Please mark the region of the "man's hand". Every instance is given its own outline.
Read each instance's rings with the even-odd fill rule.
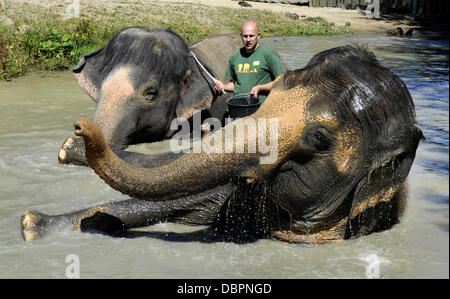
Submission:
[[[260,90],[260,85],[256,85],[258,86],[254,86],[251,91],[250,94],[254,96],[256,98],[257,98]]]
[[[214,82],[214,89],[218,91],[222,91],[224,94],[226,90],[227,91],[232,92],[234,89],[234,83],[235,82],[231,81],[226,84],[224,84],[219,80],[215,79]]]
[[[214,87],[214,88],[216,91],[220,91],[224,90],[225,86],[220,80],[215,80]]]
[[[251,91],[251,92],[249,93],[254,95],[254,97],[258,97],[259,92],[264,91],[270,91],[273,85],[274,81],[272,81],[270,82],[265,84],[259,85],[254,86]]]

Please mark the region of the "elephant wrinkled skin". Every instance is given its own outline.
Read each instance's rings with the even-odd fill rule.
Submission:
[[[25,240],[32,240],[44,234],[46,229],[64,218],[70,226],[84,230],[94,229],[106,232],[125,232],[129,228],[147,225],[160,221],[172,221],[209,226],[217,239],[236,242],[248,242],[263,238],[273,238],[294,243],[321,243],[353,238],[388,229],[398,222],[406,206],[406,180],[415,156],[418,144],[423,136],[416,124],[414,104],[404,82],[392,72],[380,65],[373,54],[366,49],[354,46],[344,46],[317,53],[304,68],[286,72],[275,81],[272,91],[258,111],[245,119],[278,119],[278,156],[273,164],[259,164],[260,153],[242,153],[221,151],[222,153],[187,153],[174,160],[164,161],[158,167],[146,168],[132,166],[115,155],[109,146],[100,128],[92,121],[81,119],[75,123],[75,134],[84,138],[89,164],[100,177],[115,189],[135,198],[125,201],[97,206],[65,215],[49,216],[35,212],[26,213],[22,218],[23,233]],[[203,138],[204,144],[221,132],[217,131]],[[237,148],[248,139],[231,139]]]

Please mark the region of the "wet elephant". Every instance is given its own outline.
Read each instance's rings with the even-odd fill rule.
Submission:
[[[128,146],[133,144],[160,141],[171,137],[176,130],[170,128],[171,121],[178,117],[190,119],[195,110],[201,110],[202,118],[213,117],[223,119],[226,111],[225,96],[217,94],[213,88],[214,83],[203,67],[214,77],[223,81],[229,55],[242,45],[238,34],[226,34],[209,37],[189,45],[172,30],[149,30],[137,27],[130,27],[116,34],[105,47],[85,55],[72,71],[79,85],[96,103],[94,120],[102,130],[108,143],[117,155],[132,164],[142,166],[154,166],[153,162],[139,154],[125,151]],[[72,164],[87,165],[82,138],[68,138],[63,144],[58,156],[59,161],[64,164]]]
[[[268,143],[275,135],[277,143],[275,158],[269,163],[260,163],[267,155],[259,144],[256,151],[250,151],[250,142],[256,133],[247,127],[243,138],[238,138],[229,128],[236,125],[236,121],[205,137],[201,142],[205,147],[221,140],[223,146],[232,144],[233,152],[228,150],[187,153],[175,160],[162,162],[160,167],[148,168],[133,167],[115,155],[97,125],[85,118],[75,122],[75,134],[84,138],[89,164],[101,178],[115,189],[134,197],[128,200],[97,206],[63,215],[49,216],[36,212],[25,213],[21,218],[24,240],[36,239],[55,223],[61,223],[64,218],[68,226],[85,230],[93,229],[110,233],[125,232],[129,228],[149,225],[158,221],[172,221],[210,226],[209,232],[224,241],[247,242],[263,238],[273,238],[289,242],[308,243],[322,243],[352,238],[388,229],[398,222],[406,206],[406,180],[415,156],[418,144],[423,137],[422,132],[416,123],[414,104],[406,86],[394,73],[380,65],[374,55],[366,49],[354,46],[344,46],[317,53],[304,68],[286,72],[276,80],[269,96],[257,112],[240,120],[251,121],[277,120],[276,129],[257,136]]]

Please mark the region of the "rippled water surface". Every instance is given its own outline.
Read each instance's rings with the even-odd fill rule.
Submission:
[[[344,242],[314,246],[295,245],[266,240],[244,245],[225,243],[172,242],[144,237],[132,239],[124,239],[72,231],[56,231],[35,242],[22,242],[19,219],[25,211],[36,210],[49,214],[59,214],[114,200],[123,200],[125,196],[113,190],[97,177],[90,168],[60,165],[56,159],[62,142],[73,134],[72,122],[80,117],[93,117],[94,104],[76,84],[69,72],[27,76],[8,82],[0,83],[0,278],[66,278],[66,255],[76,254],[80,261],[80,274],[82,278],[347,278],[364,278],[371,273],[369,258],[375,254],[379,259],[379,277],[384,278],[449,278],[449,180],[448,139],[449,133],[448,40],[407,39],[374,35],[350,35],[345,37],[293,37],[264,39],[264,43],[276,49],[289,69],[303,67],[315,53],[335,46],[358,42],[373,50],[383,65],[389,67],[406,82],[416,105],[418,122],[427,138],[420,145],[409,178],[409,199],[406,213],[400,224],[387,231]],[[191,231],[197,228],[171,224],[159,224],[148,229],[165,232],[176,231]],[[165,148],[163,143],[156,148]]]

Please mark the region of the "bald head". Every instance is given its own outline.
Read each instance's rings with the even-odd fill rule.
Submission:
[[[256,22],[252,21],[246,21],[242,26],[241,32],[241,36],[243,44],[245,48],[246,52],[251,53],[258,47],[260,35]]]
[[[256,22],[249,20],[251,21],[247,21],[242,25],[241,32],[248,31],[253,31],[259,33],[258,28]]]

